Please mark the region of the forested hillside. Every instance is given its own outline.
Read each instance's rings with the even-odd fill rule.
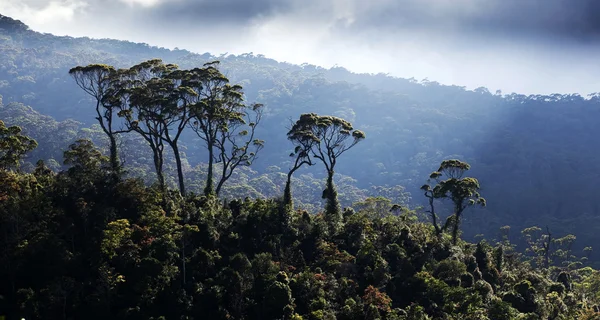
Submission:
[[[492,94],[485,88],[469,91],[460,87],[440,85],[434,82],[402,79],[381,75],[353,74],[342,68],[324,69],[310,65],[300,66],[277,62],[258,55],[223,56],[201,55],[182,50],[170,50],[115,40],[60,37],[33,32],[20,22],[4,17],[1,21],[0,95],[4,101],[0,116],[8,124],[20,125],[44,147],[31,155],[32,162],[39,158],[60,162],[60,152],[78,136],[88,137],[105,146],[95,120],[92,100],[69,77],[68,70],[74,66],[98,63],[127,68],[153,57],[189,70],[212,60],[221,60],[221,68],[231,81],[243,85],[246,101],[264,103],[264,118],[256,133],[266,142],[259,158],[228,186],[226,194],[273,197],[283,192],[277,173],[287,171],[290,165],[289,153],[290,147],[285,135],[291,119],[302,113],[313,112],[343,117],[367,133],[369,142],[358,145],[338,166],[341,199],[345,206],[369,196],[383,195],[415,207],[427,202],[419,190],[431,168],[447,158],[461,158],[474,165],[473,172],[479,177],[486,193],[500,200],[490,202],[486,208],[466,218],[467,235],[483,234],[488,237],[496,237],[499,226],[508,225],[520,229],[534,225],[547,226],[561,234],[576,233],[581,245],[594,243],[600,214],[594,192],[600,157],[593,146],[599,130],[595,124],[599,98],[574,95],[533,96]],[[313,212],[320,206],[320,196],[311,191],[324,188],[322,171],[301,169],[297,177],[302,180],[300,202]],[[201,171],[203,149],[196,137],[183,136],[187,179],[194,180],[194,172]],[[151,170],[148,150],[139,149],[123,154],[144,153],[123,161],[138,176]],[[55,127],[62,128],[57,135]],[[174,170],[169,164],[165,170]]]
[[[473,90],[381,75],[353,74],[341,68],[327,69],[281,63],[253,54],[219,57],[120,41],[59,37],[34,32],[18,21],[0,15],[0,239],[0,315],[12,319],[371,319],[599,319],[600,277],[593,251],[600,228],[594,189],[598,153],[594,151],[596,96],[585,98],[575,95],[530,96],[493,94],[482,88]]]
[[[201,55],[182,50],[170,50],[121,41],[60,37],[33,32],[20,22],[4,17],[1,23],[0,93],[4,104],[0,116],[9,124],[19,124],[34,138],[49,140],[40,145],[48,146],[32,155],[32,163],[38,158],[60,160],[60,153],[79,133],[97,139],[92,102],[74,83],[66,71],[75,66],[99,63],[125,68],[152,58],[159,58],[187,70],[218,59],[230,80],[243,86],[247,101],[264,103],[264,119],[257,132],[266,142],[260,158],[239,179],[235,194],[274,196],[283,192],[276,173],[288,170],[290,148],[285,135],[289,119],[306,112],[329,114],[347,119],[369,135],[369,142],[357,146],[338,167],[342,203],[346,205],[379,194],[416,206],[427,202],[418,190],[431,168],[444,159],[459,157],[471,163],[486,192],[500,200],[490,202],[487,208],[466,218],[468,236],[482,234],[494,238],[499,227],[507,224],[519,229],[534,225],[547,226],[562,234],[575,233],[582,245],[594,243],[600,214],[595,197],[595,177],[600,165],[599,154],[593,146],[599,130],[595,124],[598,111],[598,97],[559,94],[543,96],[491,93],[485,88],[469,91],[460,87],[440,85],[434,82],[400,79],[382,75],[353,74],[342,68],[324,69],[310,65],[300,66],[277,62],[258,55],[223,56]],[[301,169],[298,176],[303,182],[302,202],[312,211],[319,207],[320,196],[310,191],[324,187],[321,171]],[[194,169],[202,165],[199,154],[205,151],[193,137],[184,137],[186,172],[193,181]],[[138,162],[146,159],[136,156],[124,162],[139,175],[148,170]],[[57,121],[66,121],[60,134],[49,134]],[[376,192],[373,187],[386,188]],[[33,108],[35,115],[24,106]]]
[[[600,157],[593,146],[599,130],[595,124],[598,112],[598,98],[566,94],[543,96],[491,93],[485,87],[470,92],[461,87],[440,85],[434,82],[395,78],[384,75],[353,74],[342,68],[324,69],[310,65],[301,66],[278,62],[258,55],[232,55],[216,57],[209,54],[196,54],[183,50],[170,50],[122,41],[61,37],[31,31],[22,23],[3,16],[0,25],[1,39],[0,94],[3,100],[0,116],[5,122],[22,126],[26,132],[46,146],[32,154],[31,163],[38,158],[60,160],[60,151],[73,142],[76,136],[91,137],[102,146],[106,146],[96,125],[92,101],[69,76],[68,70],[74,66],[100,63],[118,67],[129,67],[152,58],[160,58],[166,63],[174,63],[183,69],[190,69],[214,60],[221,60],[221,68],[231,81],[243,85],[246,101],[264,103],[264,118],[256,134],[266,142],[259,158],[227,187],[226,194],[273,197],[283,192],[277,173],[288,171],[290,146],[285,135],[291,119],[302,113],[313,112],[343,117],[367,133],[369,142],[357,145],[339,165],[340,195],[345,206],[369,196],[383,195],[415,207],[427,203],[419,189],[430,170],[444,159],[461,158],[474,165],[473,171],[479,178],[486,193],[499,200],[490,202],[486,208],[466,217],[467,235],[483,234],[488,237],[496,237],[499,226],[510,225],[519,230],[534,225],[547,226],[561,234],[576,233],[581,245],[594,243],[600,214],[594,192]],[[299,201],[313,212],[320,206],[320,195],[311,191],[324,188],[322,170],[301,169],[297,176],[302,182]],[[182,151],[188,179],[194,180],[194,172],[201,171],[203,149],[196,137],[183,136],[184,147]],[[138,176],[152,171],[148,151],[138,147],[135,152],[125,152],[121,154],[144,153],[123,161]],[[57,126],[61,128],[60,135],[51,130]],[[169,164],[165,170],[174,170]]]
[[[102,136],[95,124],[92,102],[67,74],[71,67],[93,63],[103,63],[117,67],[128,67],[151,58],[159,58],[184,68],[192,68],[216,59],[221,60],[223,70],[233,83],[242,83],[248,101],[265,104],[264,120],[257,130],[266,142],[261,155],[240,180],[254,187],[235,191],[254,196],[274,196],[282,192],[275,173],[288,170],[290,148],[285,135],[289,119],[306,112],[335,115],[351,121],[369,135],[369,142],[357,146],[339,166],[342,199],[345,205],[379,193],[397,201],[409,201],[409,195],[401,192],[403,187],[410,192],[412,206],[427,203],[418,190],[431,169],[444,159],[459,157],[471,163],[487,194],[502,200],[490,202],[487,208],[467,217],[468,233],[472,235],[481,233],[493,238],[499,226],[508,225],[521,229],[533,225],[548,226],[561,233],[575,233],[584,243],[593,243],[599,214],[593,191],[599,156],[593,147],[596,135],[595,116],[598,101],[596,97],[585,98],[575,95],[529,96],[492,94],[483,88],[473,91],[441,85],[434,82],[399,79],[386,76],[353,74],[341,68],[326,70],[310,65],[296,66],[253,55],[215,57],[208,54],[199,55],[182,50],[171,51],[146,45],[110,40],[77,39],[36,33],[17,21],[4,17],[2,21],[2,57],[0,93],[3,98],[2,118],[9,124],[19,124],[43,146],[31,156],[32,162],[39,158],[60,160],[60,154],[77,136],[90,137],[102,144]],[[311,211],[317,209],[320,197],[311,190],[324,188],[320,170],[306,171],[300,176],[307,188],[301,197]],[[190,180],[194,168],[202,164],[197,155],[205,150],[190,136],[186,141],[184,161],[189,163]],[[138,174],[151,170],[140,169],[140,156],[124,160]],[[373,190],[374,186],[387,188],[384,193]]]

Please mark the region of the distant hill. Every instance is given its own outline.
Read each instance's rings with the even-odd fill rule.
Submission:
[[[267,144],[257,164],[238,177],[231,191],[254,196],[274,196],[282,192],[278,174],[289,166],[288,154],[291,146],[286,139],[286,125],[302,113],[313,112],[343,117],[367,133],[367,139],[342,158],[339,167],[342,200],[345,205],[379,193],[372,187],[385,186],[384,195],[417,207],[425,201],[419,189],[443,159],[459,158],[473,165],[469,174],[480,179],[483,194],[488,200],[488,208],[468,210],[465,217],[466,236],[482,234],[490,238],[497,237],[500,226],[511,224],[513,237],[518,238],[520,229],[534,225],[547,226],[557,234],[576,233],[580,245],[597,243],[600,230],[600,207],[596,199],[596,187],[600,170],[600,153],[596,148],[600,131],[597,121],[600,117],[600,97],[556,94],[546,96],[492,93],[483,87],[471,91],[459,86],[445,86],[435,82],[396,78],[383,74],[354,74],[343,68],[324,69],[313,65],[295,65],[252,54],[216,56],[162,48],[132,42],[101,39],[62,37],[35,32],[19,21],[0,15],[0,93],[3,105],[0,110],[0,118],[21,125],[37,139],[57,139],[53,134],[63,124],[71,126],[53,144],[53,150],[38,151],[32,158],[43,157],[61,162],[60,153],[77,135],[93,137],[101,144],[102,140],[93,127],[95,120],[90,101],[78,88],[67,73],[71,67],[99,62],[123,68],[151,58],[159,58],[184,68],[191,68],[218,59],[231,81],[244,85],[247,101],[265,103],[266,114],[259,133]],[[318,209],[323,185],[321,167],[303,171],[301,193],[307,200],[307,208]],[[193,137],[186,137],[185,153],[190,179],[194,180],[194,168],[203,166],[198,157],[203,151]],[[133,173],[140,173],[148,163],[144,156],[137,155],[128,162]]]

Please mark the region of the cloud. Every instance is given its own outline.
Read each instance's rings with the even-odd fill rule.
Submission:
[[[510,92],[594,92],[600,84],[596,76],[600,71],[595,61],[600,51],[600,1],[590,0],[290,0],[0,0],[0,12],[24,21],[35,30],[63,35],[105,37],[148,43],[159,46],[184,48],[199,52],[228,53],[256,52],[279,60],[297,63],[311,63],[328,67],[336,64],[358,72],[384,72],[403,77],[428,78],[442,83],[463,85],[472,88],[483,86]]]
[[[122,2],[131,6],[134,6],[139,5],[143,7],[152,7],[164,1],[162,0],[121,0]]]
[[[600,0],[533,0],[529,1],[517,0],[304,0],[51,0],[3,0],[0,4],[0,10],[6,14],[27,17],[28,23],[42,26],[51,20],[72,19],[76,13],[92,17],[111,15],[119,17],[123,24],[130,21],[144,25],[155,24],[166,28],[186,25],[189,29],[219,27],[246,29],[259,27],[283,16],[294,21],[297,16],[303,19],[298,26],[306,27],[309,23],[320,22],[322,28],[334,28],[337,33],[370,34],[374,31],[403,33],[408,32],[435,34],[442,37],[453,36],[505,37],[527,39],[533,38],[554,40],[563,39],[585,42],[594,42],[600,40]]]
[[[64,21],[71,21],[79,10],[84,8],[87,3],[83,1],[75,0],[50,1],[30,0],[4,0],[0,2],[0,13],[8,16],[21,17],[27,17],[27,21],[33,21],[38,25],[44,25],[46,24]]]
[[[446,35],[467,34],[475,34],[494,37],[503,36],[523,38],[537,37],[553,39],[558,38],[568,38],[573,40],[586,41],[598,40],[600,33],[600,2],[593,0],[546,0],[542,1],[500,0],[375,0],[376,5],[369,5],[366,1],[352,0],[361,6],[360,13],[356,15],[353,30],[368,29],[403,31],[404,30],[433,31]]]
[[[182,21],[199,23],[207,25],[212,24],[233,24],[237,26],[242,26],[246,25],[255,19],[269,17],[281,12],[288,10],[292,2],[288,0],[250,0],[246,1],[240,0],[209,0],[191,1],[170,1],[161,3],[151,15],[162,18],[166,21],[180,20]]]

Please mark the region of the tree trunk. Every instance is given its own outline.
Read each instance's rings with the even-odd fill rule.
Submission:
[[[115,182],[119,181],[121,170],[118,155],[117,145],[116,138],[113,133],[109,135],[110,145],[110,163],[112,172],[112,176]]]
[[[434,196],[432,191],[430,196],[428,192],[426,192],[425,195],[429,200],[430,209],[430,213],[435,230],[437,235],[441,235],[442,231],[438,224],[437,220],[437,216],[435,212],[434,201]]]
[[[326,217],[329,222],[330,226],[330,232],[336,232],[338,229],[338,225],[341,221],[341,210],[338,199],[337,195],[337,191],[334,184],[333,178],[334,172],[333,170],[328,170],[328,175],[324,198],[326,198],[326,206],[325,211]]]
[[[186,194],[185,189],[184,178],[181,161],[181,157],[178,148],[177,143],[172,143],[171,146],[174,153],[175,158],[176,162],[178,176],[179,188],[181,195],[183,196]]]
[[[462,211],[461,209],[458,209],[455,216],[455,220],[453,225],[452,236],[452,241],[453,245],[456,245],[457,244],[459,228],[460,226],[460,222]]]
[[[293,201],[291,189],[291,180],[293,173],[300,167],[296,167],[288,172],[284,193],[283,200],[280,210],[281,228],[281,232],[284,233],[288,230],[290,223],[290,214],[293,210]]]
[[[213,172],[213,159],[214,155],[213,144],[209,142],[208,145],[209,157],[208,164],[208,168],[206,185],[204,191],[205,196],[208,196],[215,193],[214,192],[213,185],[214,185],[213,178],[214,173]]]
[[[155,169],[160,190],[164,193],[166,191],[163,171],[162,164],[162,157],[155,149],[154,155],[154,159]]]
[[[298,169],[294,168],[288,174],[284,192],[283,203],[285,207],[291,209],[289,210],[293,210],[293,201],[291,189],[291,180],[293,173]]]
[[[227,179],[226,178],[226,170],[228,170],[224,167],[223,166],[223,170],[221,178],[220,177],[219,181],[215,190],[215,194],[218,196],[219,195],[222,188]]]

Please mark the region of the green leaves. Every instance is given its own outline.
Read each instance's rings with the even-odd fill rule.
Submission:
[[[330,116],[320,116],[314,113],[302,114],[287,133],[288,139],[298,146],[305,150],[307,154],[310,153],[322,161],[326,162],[326,167],[330,170],[329,166],[332,165],[336,158],[351,148],[357,143],[366,137],[365,133],[359,130],[354,130],[351,123],[341,118]],[[348,144],[346,140],[351,136],[354,139]]]
[[[461,178],[466,170],[469,170],[470,166],[468,163],[457,160],[444,160],[437,171],[432,172],[429,177],[430,180],[435,180],[438,182],[432,190],[428,184],[424,185],[421,189],[425,191],[432,191],[434,198],[441,199],[447,198],[451,200],[455,203],[455,208],[462,208],[467,205],[476,205],[486,206],[486,200],[480,196],[479,192],[480,186],[479,181],[475,178],[469,177]],[[440,180],[444,175],[449,178],[445,180]]]
[[[469,177],[462,178],[464,172],[471,167],[468,163],[454,159],[452,160],[444,160],[437,171],[432,172],[429,177],[429,182],[436,181],[437,183],[433,188],[428,184],[422,185],[421,190],[425,191],[425,195],[429,200],[431,209],[427,212],[431,214],[434,226],[439,233],[448,226],[452,224],[453,242],[456,243],[458,235],[458,229],[463,211],[469,206],[479,205],[486,206],[486,199],[479,194],[480,185],[477,179]],[[444,228],[440,229],[436,223],[437,218],[433,209],[434,199],[448,199],[452,201],[454,205],[454,214],[450,216]],[[448,178],[445,180],[441,180],[444,176]]]
[[[21,134],[21,128],[17,126],[6,127],[6,126],[2,120],[0,120],[0,168],[7,170],[8,169],[18,167],[21,160],[26,153],[36,148],[37,146],[37,142],[30,138]]]
[[[104,239],[102,240],[101,247],[102,252],[110,259],[111,259],[117,255],[117,249],[123,245],[125,241],[130,241],[133,232],[127,219],[120,219],[115,221],[110,222],[107,227],[104,231]]]

